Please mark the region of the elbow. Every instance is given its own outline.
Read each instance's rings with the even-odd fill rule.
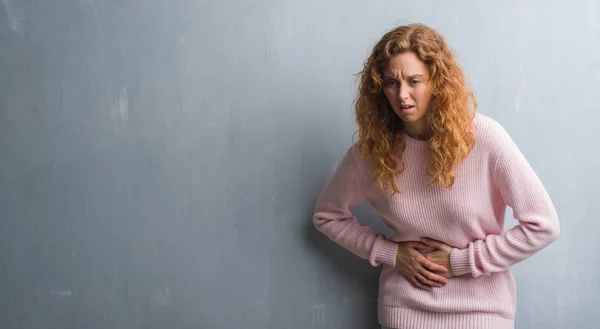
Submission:
[[[546,240],[547,244],[549,244],[555,241],[559,238],[561,232],[559,222],[557,218],[554,219],[553,224],[545,229]]]
[[[330,213],[316,211],[313,216],[313,224],[316,229],[321,232],[324,233],[331,231],[341,219],[331,215]]]
[[[322,219],[320,218],[315,214],[314,214],[312,219],[313,225],[316,229],[319,229],[319,227],[321,223]]]
[[[313,216],[313,224],[316,229],[320,231],[323,231],[323,227],[331,220],[328,220],[324,218],[317,213],[316,212]]]
[[[559,238],[560,234],[560,226],[557,221],[557,223],[554,228],[550,230],[550,242],[553,242]]]

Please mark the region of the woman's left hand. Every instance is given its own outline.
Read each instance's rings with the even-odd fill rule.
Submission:
[[[450,261],[450,254],[454,248],[447,244],[440,241],[428,238],[422,238],[421,241],[425,244],[435,249],[434,251],[424,254],[426,258],[437,264],[441,265],[447,268],[449,270],[445,272],[440,272],[439,274],[447,278],[451,278],[455,276],[454,275],[451,268]]]

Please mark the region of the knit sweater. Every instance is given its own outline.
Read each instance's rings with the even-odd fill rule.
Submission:
[[[372,178],[373,166],[369,158],[360,156],[356,144],[349,148],[324,188],[316,205],[313,220],[316,228],[333,241],[376,267],[382,265],[379,283],[378,314],[380,324],[386,327],[408,329],[482,329],[513,328],[516,309],[516,285],[510,269],[512,265],[525,259],[554,241],[559,236],[559,224],[556,210],[544,186],[522,153],[504,128],[496,121],[482,114],[474,116],[475,144],[471,152],[457,168],[455,183],[451,189],[446,189],[437,184],[431,184],[425,168],[432,155],[427,141],[419,141],[404,135],[406,146],[403,156],[406,165],[404,171],[396,177],[400,192],[391,196],[383,192]],[[398,241],[418,241],[423,237],[436,239],[454,247],[450,255],[450,266],[455,275],[444,285],[428,291],[413,286],[395,267]],[[358,223],[351,210],[363,201],[367,201],[395,234],[390,238]],[[508,205],[519,224],[504,232],[504,217]]]

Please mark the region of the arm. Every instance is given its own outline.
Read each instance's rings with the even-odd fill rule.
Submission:
[[[364,182],[371,177],[364,160],[361,158],[356,147],[351,147],[347,152],[331,178],[325,186],[315,207],[313,222],[316,228],[330,239],[363,259],[368,259],[371,265],[375,267],[384,264],[395,266],[395,259],[398,247],[398,243],[387,240],[384,235],[376,233],[367,227],[360,225],[352,214],[351,209],[359,205],[364,200]]]
[[[506,270],[514,264],[524,260],[557,239],[560,230],[557,213],[551,200],[542,183],[526,159],[505,130],[501,128],[501,141],[493,173],[493,181],[501,196],[504,203],[512,208],[514,217],[520,224],[500,235],[489,235],[483,240],[472,241],[466,249],[453,249],[450,255],[450,264],[455,275],[471,274],[476,277]]]

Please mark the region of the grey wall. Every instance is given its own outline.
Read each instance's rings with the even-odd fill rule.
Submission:
[[[279,0],[243,1],[3,0],[0,9],[0,328],[180,328],[233,329],[376,328],[376,282],[379,271],[325,239],[312,228],[311,215],[318,194],[351,140],[355,75],[373,43],[393,25],[419,21],[439,29],[459,54],[479,101],[480,111],[497,119],[509,130],[547,186],[561,216],[562,236],[556,243],[514,268],[518,286],[518,328],[590,328],[600,323],[599,243],[600,207],[598,200],[600,123],[597,113],[600,95],[600,5],[597,0],[579,1],[305,1]],[[362,222],[382,230],[377,217],[364,205],[357,212]]]

